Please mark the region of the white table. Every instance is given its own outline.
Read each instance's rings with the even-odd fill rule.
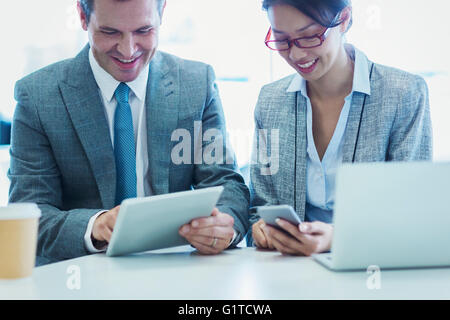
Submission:
[[[227,299],[403,299],[450,299],[450,268],[411,269],[405,270],[381,270],[381,289],[368,289],[367,280],[370,275],[364,271],[340,273],[329,271],[308,257],[283,256],[275,252],[260,251],[252,248],[242,248],[228,251],[216,256],[201,256],[188,246],[184,246],[131,256],[110,258],[103,254],[92,255],[35,268],[32,277],[20,280],[0,280],[0,299],[167,299],[192,300]],[[68,287],[66,282],[76,276],[70,266],[79,270],[80,290],[72,288]]]

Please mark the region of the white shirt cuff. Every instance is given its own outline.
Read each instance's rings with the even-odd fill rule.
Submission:
[[[85,245],[87,249],[90,253],[97,253],[106,251],[106,246],[103,248],[99,249],[95,248],[92,242],[91,236],[94,223],[97,217],[101,214],[105,212],[107,212],[107,210],[102,210],[104,211],[100,211],[90,218],[84,238]]]
[[[234,234],[232,239],[231,240],[229,244],[229,246],[233,243],[238,235],[238,232],[237,231],[233,229],[234,230]]]

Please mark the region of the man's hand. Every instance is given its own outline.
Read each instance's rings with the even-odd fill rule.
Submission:
[[[228,248],[233,237],[234,233],[233,224],[234,226],[234,221],[233,217],[225,213],[221,213],[216,207],[209,217],[205,217],[192,220],[191,222],[180,227],[179,232],[180,235],[187,239],[187,241],[193,245],[200,253],[209,255],[212,254],[217,254]]]
[[[277,219],[277,224],[283,229],[287,231],[290,235],[288,235],[272,227],[265,225],[264,230],[272,242],[274,247],[280,252],[284,254],[297,255],[303,255],[310,256],[311,254],[318,253],[330,250],[331,246],[333,231],[333,226],[319,221],[301,223],[298,227],[282,219]]]
[[[264,230],[265,224],[264,220],[262,218],[252,225],[252,237],[255,244],[258,248],[269,249],[273,250],[274,249],[275,249],[270,238],[266,234]]]
[[[99,215],[94,222],[92,233],[91,237],[95,240],[103,242],[103,241],[110,242],[113,229],[115,225],[120,206],[116,206],[116,207],[110,210]]]

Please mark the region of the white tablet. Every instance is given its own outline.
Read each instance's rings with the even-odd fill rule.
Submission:
[[[121,205],[111,239],[106,254],[108,256],[115,256],[165,248],[188,244],[187,240],[179,235],[178,231],[181,226],[196,218],[209,216],[214,208],[223,190],[223,186],[174,193],[141,198],[136,198],[124,200]]]

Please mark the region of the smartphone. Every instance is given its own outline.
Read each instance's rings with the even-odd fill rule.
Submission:
[[[256,208],[258,214],[265,222],[265,223],[270,225],[280,230],[284,230],[279,227],[275,220],[278,218],[285,220],[297,226],[302,223],[297,214],[291,206],[287,205],[276,205],[274,206],[261,206]]]

